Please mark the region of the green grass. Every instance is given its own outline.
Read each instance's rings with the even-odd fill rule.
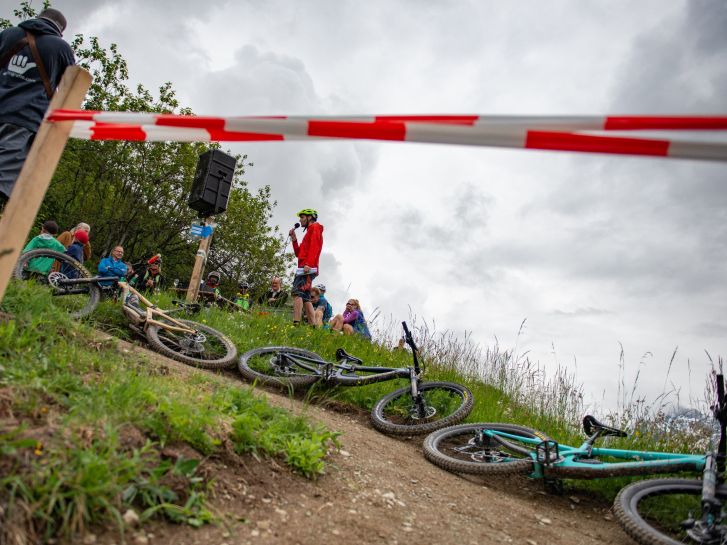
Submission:
[[[12,388],[13,412],[21,417],[26,429],[0,437],[0,460],[14,460],[13,477],[1,481],[5,502],[27,517],[39,531],[74,533],[91,523],[114,520],[126,505],[136,505],[147,516],[163,515],[170,519],[197,525],[212,518],[205,506],[206,485],[189,472],[187,489],[182,493],[164,488],[170,471],[180,471],[160,456],[160,446],[179,441],[192,445],[202,456],[219,452],[223,438],[216,431],[223,420],[236,454],[277,456],[306,477],[323,473],[325,452],[336,435],[274,408],[244,388],[232,388],[201,372],[184,379],[157,375],[153,368],[137,358],[126,358],[104,343],[92,343],[90,327],[99,327],[123,339],[132,337],[117,303],[103,302],[88,322],[80,325],[49,309],[49,299],[43,291],[13,284],[4,304],[18,319],[0,327],[0,355],[8,362],[0,372],[0,387]],[[474,394],[475,405],[468,422],[511,422],[540,430],[561,442],[578,445],[584,438],[578,422],[583,415],[581,390],[564,370],[548,380],[539,366],[514,350],[501,350],[498,345],[482,350],[468,339],[461,341],[446,333],[437,335],[424,324],[411,324],[426,366],[426,379],[465,383]],[[224,332],[234,341],[240,353],[265,345],[287,345],[311,350],[330,360],[339,346],[370,364],[403,367],[412,364],[409,352],[391,350],[399,334],[398,323],[378,333],[379,344],[308,327],[293,327],[288,316],[232,313],[213,308],[189,317]],[[667,434],[663,419],[638,406],[638,419],[626,422],[641,431],[623,440],[607,439],[608,446],[636,449],[701,452],[706,432],[696,429],[692,435]],[[313,386],[306,399],[369,411],[378,398],[407,383],[401,380],[350,388]],[[627,479],[606,479],[592,482],[574,481],[568,485],[611,500]],[[63,440],[44,444],[29,432],[40,429],[50,419],[63,430]],[[128,427],[140,430],[149,442],[131,449],[118,441]],[[155,299],[161,308],[171,308],[171,297],[163,293]],[[47,491],[34,475],[44,475],[44,481],[63,483]],[[88,451],[93,471],[87,475],[86,460],[78,453]],[[621,426],[618,416],[611,415],[606,421]],[[52,496],[62,490],[63,502]],[[91,497],[90,490],[103,492]],[[18,460],[30,460],[24,467]]]
[[[236,387],[202,372],[184,378],[159,375],[159,369],[134,353],[122,353],[115,348],[116,341],[100,341],[88,323],[73,322],[66,314],[54,308],[47,292],[27,284],[11,283],[2,306],[16,318],[0,325],[0,507],[0,543],[17,532],[35,539],[82,534],[93,524],[117,524],[122,531],[120,516],[127,508],[137,509],[143,519],[162,516],[173,521],[197,526],[215,519],[207,506],[209,484],[196,474],[198,464],[207,456],[224,455],[225,443],[231,444],[234,451],[278,458],[303,475],[311,478],[325,472],[324,456],[337,435],[274,407],[243,385]],[[183,443],[192,446],[199,455],[173,461],[163,454],[164,447]]]

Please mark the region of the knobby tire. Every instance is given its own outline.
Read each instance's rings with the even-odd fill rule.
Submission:
[[[543,441],[550,439],[544,433],[517,425],[497,423],[475,423],[457,425],[436,431],[427,436],[423,445],[425,457],[434,464],[446,470],[457,473],[494,475],[521,473],[526,474],[533,471],[533,460],[530,456],[510,451],[494,439],[489,439],[490,445],[477,445],[475,439],[477,432],[484,428]],[[516,440],[506,438],[509,443],[518,444]],[[534,450],[534,446],[527,445],[528,450]]]
[[[221,369],[233,366],[237,357],[237,350],[233,342],[222,333],[208,326],[192,321],[179,319],[179,321],[191,328],[203,333],[207,338],[211,338],[218,343],[219,347],[223,353],[204,356],[198,356],[192,355],[195,351],[175,343],[177,340],[185,342],[187,337],[183,333],[171,332],[156,325],[148,325],[146,329],[146,337],[151,347],[156,351],[166,356],[191,366],[206,369]]]
[[[294,369],[288,374],[278,374],[268,358],[276,358],[280,354],[288,354],[302,356],[318,361],[324,362],[323,358],[314,352],[294,347],[276,346],[270,346],[253,349],[241,355],[238,362],[238,368],[242,376],[248,381],[263,385],[269,385],[281,388],[291,388],[311,386],[321,378],[319,374],[295,374]]]
[[[381,398],[374,406],[371,413],[372,424],[378,430],[389,435],[415,435],[429,433],[435,430],[455,424],[463,420],[471,412],[473,405],[473,396],[469,389],[459,384],[448,382],[427,382],[419,384],[419,388],[425,399],[436,400],[437,394],[452,396],[452,400],[457,406],[453,411],[442,414],[437,413],[431,418],[413,418],[405,414],[400,414],[394,417],[388,415],[387,410],[400,401],[403,405],[406,410],[413,405],[410,386],[399,389]]]

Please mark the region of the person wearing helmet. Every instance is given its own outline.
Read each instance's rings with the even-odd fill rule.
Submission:
[[[200,293],[216,299],[220,296],[220,292],[219,288],[221,279],[221,273],[217,271],[211,271],[208,275],[205,283],[200,289]]]
[[[249,291],[250,285],[246,282],[240,282],[238,285],[238,292],[232,302],[242,308],[243,312],[249,310],[252,304],[251,297]]]
[[[326,287],[325,285],[321,283],[322,284],[317,284],[315,287],[319,290],[321,294],[325,294],[326,292]]]
[[[307,207],[298,213],[300,223],[306,233],[299,245],[294,229],[289,230],[294,252],[298,259],[298,266],[292,287],[293,303],[293,323],[296,325],[300,323],[304,305],[308,321],[311,325],[315,324],[315,314],[311,302],[310,291],[313,279],[318,275],[318,265],[323,243],[323,226],[317,222],[318,214],[316,210]]]

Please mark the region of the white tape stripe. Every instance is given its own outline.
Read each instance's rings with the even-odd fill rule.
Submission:
[[[588,130],[603,130],[606,117],[590,116],[575,117],[571,116],[535,116],[529,117],[507,116],[480,116],[473,126],[480,127],[491,127],[493,128],[505,126],[532,130],[565,131]]]
[[[490,127],[452,125],[446,124],[426,124],[418,123],[406,123],[406,141],[436,143],[505,147],[524,148],[527,132],[525,128],[520,129],[509,127],[496,128]]]
[[[727,144],[706,142],[670,141],[668,152],[668,157],[695,159],[718,160],[727,161]]]
[[[157,115],[148,113],[124,112],[101,112],[93,116],[94,120],[100,123],[111,123],[137,125],[152,125],[156,123]]]
[[[146,141],[167,141],[190,142],[206,142],[211,141],[210,133],[206,129],[184,128],[150,125],[145,125],[140,128],[146,133]]]
[[[308,120],[303,118],[299,119],[260,119],[238,118],[230,118],[226,120],[224,127],[226,131],[237,132],[247,132],[267,134],[285,134],[291,136],[306,136],[308,131]]]

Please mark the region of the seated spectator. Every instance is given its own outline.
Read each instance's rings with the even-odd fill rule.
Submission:
[[[65,253],[83,265],[84,262],[84,249],[88,241],[89,236],[87,231],[79,229],[75,231],[72,242],[65,251]],[[68,278],[78,278],[78,270],[69,264],[63,263],[59,271]]]
[[[342,315],[338,315],[333,318],[330,323],[331,327],[334,331],[342,331],[346,334],[351,335],[355,333],[371,341],[371,336],[358,300],[354,299],[350,299],[346,304],[345,310]]]
[[[215,299],[221,295],[219,287],[221,280],[221,274],[217,271],[211,271],[208,275],[207,279],[204,284],[200,288],[199,294],[208,297],[216,298]]]
[[[98,275],[105,278],[111,278],[117,280],[125,280],[128,274],[130,274],[128,265],[122,261],[124,250],[122,246],[116,246],[112,251],[110,256],[102,259],[99,263],[98,268]],[[101,281],[98,283],[102,286],[109,286],[113,285],[113,281]]]
[[[234,304],[239,306],[245,311],[249,310],[252,305],[251,297],[249,291],[250,287],[248,283],[244,282],[240,282],[238,285],[238,291],[233,301]]]
[[[137,274],[130,280],[130,284],[140,291],[147,293],[155,293],[160,290],[163,281],[163,277],[161,273],[161,258],[158,254],[147,262],[146,270],[141,274]]]
[[[56,221],[48,220],[43,223],[41,227],[41,233],[30,241],[23,249],[22,254],[32,250],[43,249],[47,249],[65,253],[65,247],[54,238],[59,229]],[[28,264],[28,270],[34,272],[46,275],[50,272],[55,260],[51,257],[38,257],[30,260]]]
[[[87,240],[90,239],[90,226],[86,223],[81,222],[69,231],[66,231],[57,236],[57,240],[67,249],[73,244],[75,233],[80,230],[86,231],[89,236]],[[83,260],[77,260],[83,263],[85,261],[89,260],[92,254],[90,242],[86,242],[83,247]]]
[[[319,286],[311,288],[311,302],[313,306],[315,316],[313,324],[318,327],[323,326],[327,326],[332,316],[332,307],[323,294]]]
[[[265,305],[273,307],[280,307],[284,305],[289,294],[282,288],[282,280],[278,277],[273,277],[271,284],[271,288],[259,299],[259,303]]]

